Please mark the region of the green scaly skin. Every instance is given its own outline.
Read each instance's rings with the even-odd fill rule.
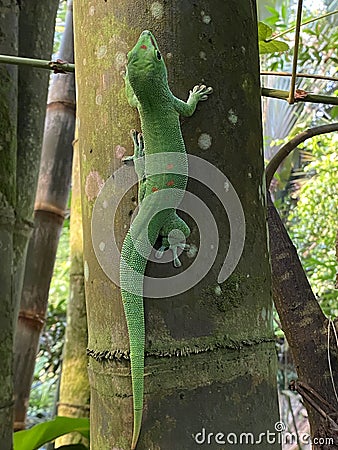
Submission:
[[[130,352],[134,418],[134,425],[131,449],[135,450],[140,432],[142,419],[144,386],[144,359],[145,333],[143,299],[143,279],[148,258],[158,236],[162,236],[162,247],[156,252],[156,257],[160,257],[168,247],[173,253],[173,260],[176,267],[181,265],[177,255],[178,249],[185,249],[189,248],[184,242],[190,233],[189,226],[175,213],[186,187],[188,173],[186,151],[180,128],[179,115],[192,116],[199,101],[207,99],[212,90],[203,85],[194,86],[186,103],[175,97],[171,92],[168,85],[166,67],[155,39],[150,31],[143,31],[135,46],[128,54],[127,70],[125,79],[126,93],[130,105],[138,109],[141,121],[142,134],[132,130],[132,136],[134,143],[134,157],[125,158],[125,162],[132,160],[139,180],[139,212],[126,235],[121,252],[120,277],[122,299],[127,323],[130,345]],[[170,207],[163,210],[163,193],[171,199]],[[165,166],[158,170],[158,160]],[[160,158],[148,156],[160,154]],[[172,158],[173,151],[177,157]]]

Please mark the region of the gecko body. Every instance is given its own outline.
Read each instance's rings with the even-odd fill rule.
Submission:
[[[129,52],[125,80],[126,94],[130,105],[137,108],[140,116],[142,133],[131,132],[134,145],[134,155],[124,161],[132,160],[139,180],[139,190],[138,195],[139,211],[126,236],[122,247],[120,266],[120,285],[130,344],[130,354],[133,400],[134,424],[131,450],[135,449],[139,437],[142,419],[144,387],[144,360],[145,334],[143,296],[143,282],[147,261],[153,246],[158,237],[162,237],[162,245],[155,255],[159,259],[168,248],[173,252],[173,261],[176,268],[181,265],[178,256],[180,249],[186,250],[188,246],[184,243],[190,232],[189,227],[176,213],[187,183],[188,171],[187,157],[178,116],[192,116],[198,102],[207,99],[212,89],[203,85],[194,86],[186,103],[173,95],[168,85],[167,70],[156,41],[151,32],[147,30],[142,32],[134,48]]]

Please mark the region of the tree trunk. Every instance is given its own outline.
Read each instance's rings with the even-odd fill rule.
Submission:
[[[338,448],[338,430],[333,428],[330,419],[338,423],[338,416],[333,385],[335,376],[338,372],[338,363],[334,333],[331,329],[330,356],[332,373],[330,373],[328,361],[328,322],[321,309],[313,293],[303,269],[295,248],[273,204],[269,194],[268,199],[268,218],[272,267],[273,292],[275,304],[279,315],[284,333],[290,346],[298,378],[296,388],[303,397],[308,412],[312,438],[332,438],[332,445],[327,445],[326,441],[321,445],[314,445],[314,449],[328,450]],[[325,414],[320,414],[319,408]],[[317,392],[317,396],[312,395]]]
[[[0,157],[1,161],[0,168],[0,284],[1,288],[0,307],[0,328],[1,332],[0,347],[0,441],[2,450],[12,450],[13,396],[13,340],[16,317],[15,312],[16,308],[12,272],[14,254],[13,249],[13,231],[15,224],[16,182],[15,176],[17,143],[16,137],[17,125],[17,68],[14,66],[0,65]],[[0,0],[0,53],[17,55],[18,41],[18,7],[16,3],[8,0]]]
[[[72,157],[72,142],[74,137],[75,111],[75,90],[73,74],[55,74],[49,92],[39,178],[35,204],[34,231],[28,247],[27,258],[15,346],[15,414],[16,430],[24,427],[25,419],[41,329],[44,324],[48,298],[49,287],[52,275],[59,236],[61,231],[70,188]],[[60,51],[60,58],[72,62],[73,58],[72,27],[71,7],[68,12],[66,27]]]
[[[122,75],[126,61],[125,55],[134,45],[141,31],[148,28],[154,32],[167,63],[169,83],[174,94],[186,100],[189,89],[202,80],[214,88],[214,93],[182,127],[188,152],[205,159],[190,165],[190,173],[203,177],[206,187],[192,179],[187,188],[209,206],[218,225],[219,243],[208,221],[202,217],[189,221],[193,233],[188,241],[195,248],[206,240],[219,248],[215,264],[203,279],[194,271],[197,285],[169,299],[145,299],[146,341],[145,395],[144,419],[138,449],[158,448],[165,449],[182,448],[186,450],[196,448],[196,443],[210,439],[210,448],[219,448],[217,441],[245,433],[275,432],[274,424],[278,420],[275,343],[273,334],[270,271],[267,246],[260,111],[256,11],[254,1],[206,2],[170,1],[165,4],[123,0],[110,3],[94,1],[89,8],[79,2],[75,3],[75,37],[78,96],[79,137],[81,164],[85,275],[89,341],[89,376],[91,384],[91,445],[93,450],[103,450],[114,447],[129,450],[132,430],[132,404],[128,354],[129,344],[119,290],[107,277],[95,256],[91,235],[94,203],[105,181],[119,168],[124,149],[131,146],[128,130],[138,127],[135,113],[127,106]],[[240,261],[231,277],[221,284],[216,283],[230,242],[229,223],[223,206],[211,191],[232,192],[230,181],[238,193],[246,218],[245,247]],[[118,259],[111,261],[112,219],[115,223],[117,244],[121,245],[135,206],[135,190],[131,190],[124,198],[115,216],[98,230],[93,227],[93,233],[101,237],[97,251],[107,255],[106,274],[118,264]],[[185,271],[166,265],[149,263],[146,274],[164,278]],[[226,199],[228,215],[239,214],[234,205]],[[204,268],[209,248],[204,255],[199,252],[199,267]],[[118,185],[113,192],[119,197],[125,186]],[[238,232],[239,222],[231,231],[231,237]],[[195,260],[184,257],[184,267]],[[276,440],[269,448],[280,448]],[[197,207],[188,213],[198,215]],[[125,170],[126,183],[131,173]],[[222,178],[221,171],[229,178]]]
[[[78,142],[76,138],[74,146],[71,209],[70,234],[70,255],[71,259],[70,276],[70,294],[67,306],[67,323],[63,356],[58,415],[70,417],[89,417],[89,406],[90,390],[87,370],[88,360],[86,352],[88,339],[85,300],[83,265],[83,242],[81,208],[80,173]],[[80,442],[85,443],[83,437],[78,433],[65,435],[57,440],[57,445],[75,444]]]

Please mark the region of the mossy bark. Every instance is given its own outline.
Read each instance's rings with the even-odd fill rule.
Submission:
[[[1,288],[0,303],[0,328],[1,332],[0,347],[0,434],[1,450],[12,450],[13,398],[13,341],[15,325],[15,298],[13,294],[14,287],[12,270],[14,254],[13,246],[14,236],[16,196],[16,181],[15,177],[17,142],[16,136],[17,126],[17,68],[13,66],[0,65],[0,202],[0,284]],[[17,55],[18,43],[18,7],[16,3],[9,0],[0,0],[0,53]]]
[[[201,80],[215,89],[207,103],[199,106],[193,117],[182,121],[182,128],[188,152],[207,160],[226,175],[238,193],[246,217],[246,241],[241,259],[233,275],[221,286],[216,281],[229,246],[229,225],[225,211],[212,192],[195,181],[189,182],[188,188],[209,206],[217,222],[220,239],[218,256],[208,275],[189,291],[169,299],[145,299],[146,333],[145,405],[143,425],[138,449],[196,448],[196,439],[203,439],[203,429],[212,434],[209,448],[220,448],[214,436],[218,433],[252,433],[256,436],[269,430],[275,432],[274,425],[278,418],[275,347],[273,334],[270,271],[267,243],[260,108],[256,12],[254,1],[172,2],[133,1],[122,0],[118,2],[92,2],[90,7],[75,1],[75,34],[78,99],[79,137],[81,164],[85,275],[89,341],[89,375],[91,386],[91,445],[93,450],[103,450],[112,448],[129,449],[132,430],[132,401],[129,363],[118,355],[128,357],[128,338],[119,289],[106,276],[97,261],[91,241],[91,221],[94,203],[103,184],[121,164],[121,156],[126,148],[131,149],[129,130],[139,126],[136,114],[128,105],[124,93],[123,74],[127,51],[133,47],[141,31],[147,28],[154,32],[168,67],[170,87],[176,96],[186,99],[189,90]],[[122,202],[115,218],[116,240],[121,244],[129,224],[129,218],[135,207],[135,191],[130,191]],[[160,276],[173,275],[175,270],[172,266],[149,263],[146,274]],[[192,231],[189,243],[198,246],[198,226],[190,220]],[[268,448],[280,448],[277,439]]]
[[[72,142],[74,137],[75,117],[75,86],[73,74],[54,74],[48,94],[48,101],[43,140],[39,177],[34,207],[34,231],[29,243],[27,255],[15,345],[15,429],[22,429],[25,425],[25,419],[41,329],[44,324],[48,298],[48,292],[53,270],[59,237],[62,226],[70,188],[72,160]],[[73,62],[72,21],[70,16],[68,20],[60,51],[60,58]]]
[[[74,147],[70,229],[70,254],[71,258],[70,277],[70,294],[67,306],[67,323],[63,355],[60,391],[58,406],[58,415],[70,417],[89,417],[89,404],[90,390],[87,370],[88,358],[86,352],[88,338],[84,286],[83,259],[83,242],[81,208],[80,173],[78,142],[75,138]],[[57,445],[75,444],[80,442],[85,443],[84,438],[78,433],[63,436],[57,440]]]

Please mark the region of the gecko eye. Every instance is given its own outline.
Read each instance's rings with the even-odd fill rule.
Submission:
[[[161,60],[161,54],[157,49],[156,51],[156,55],[158,60]]]

